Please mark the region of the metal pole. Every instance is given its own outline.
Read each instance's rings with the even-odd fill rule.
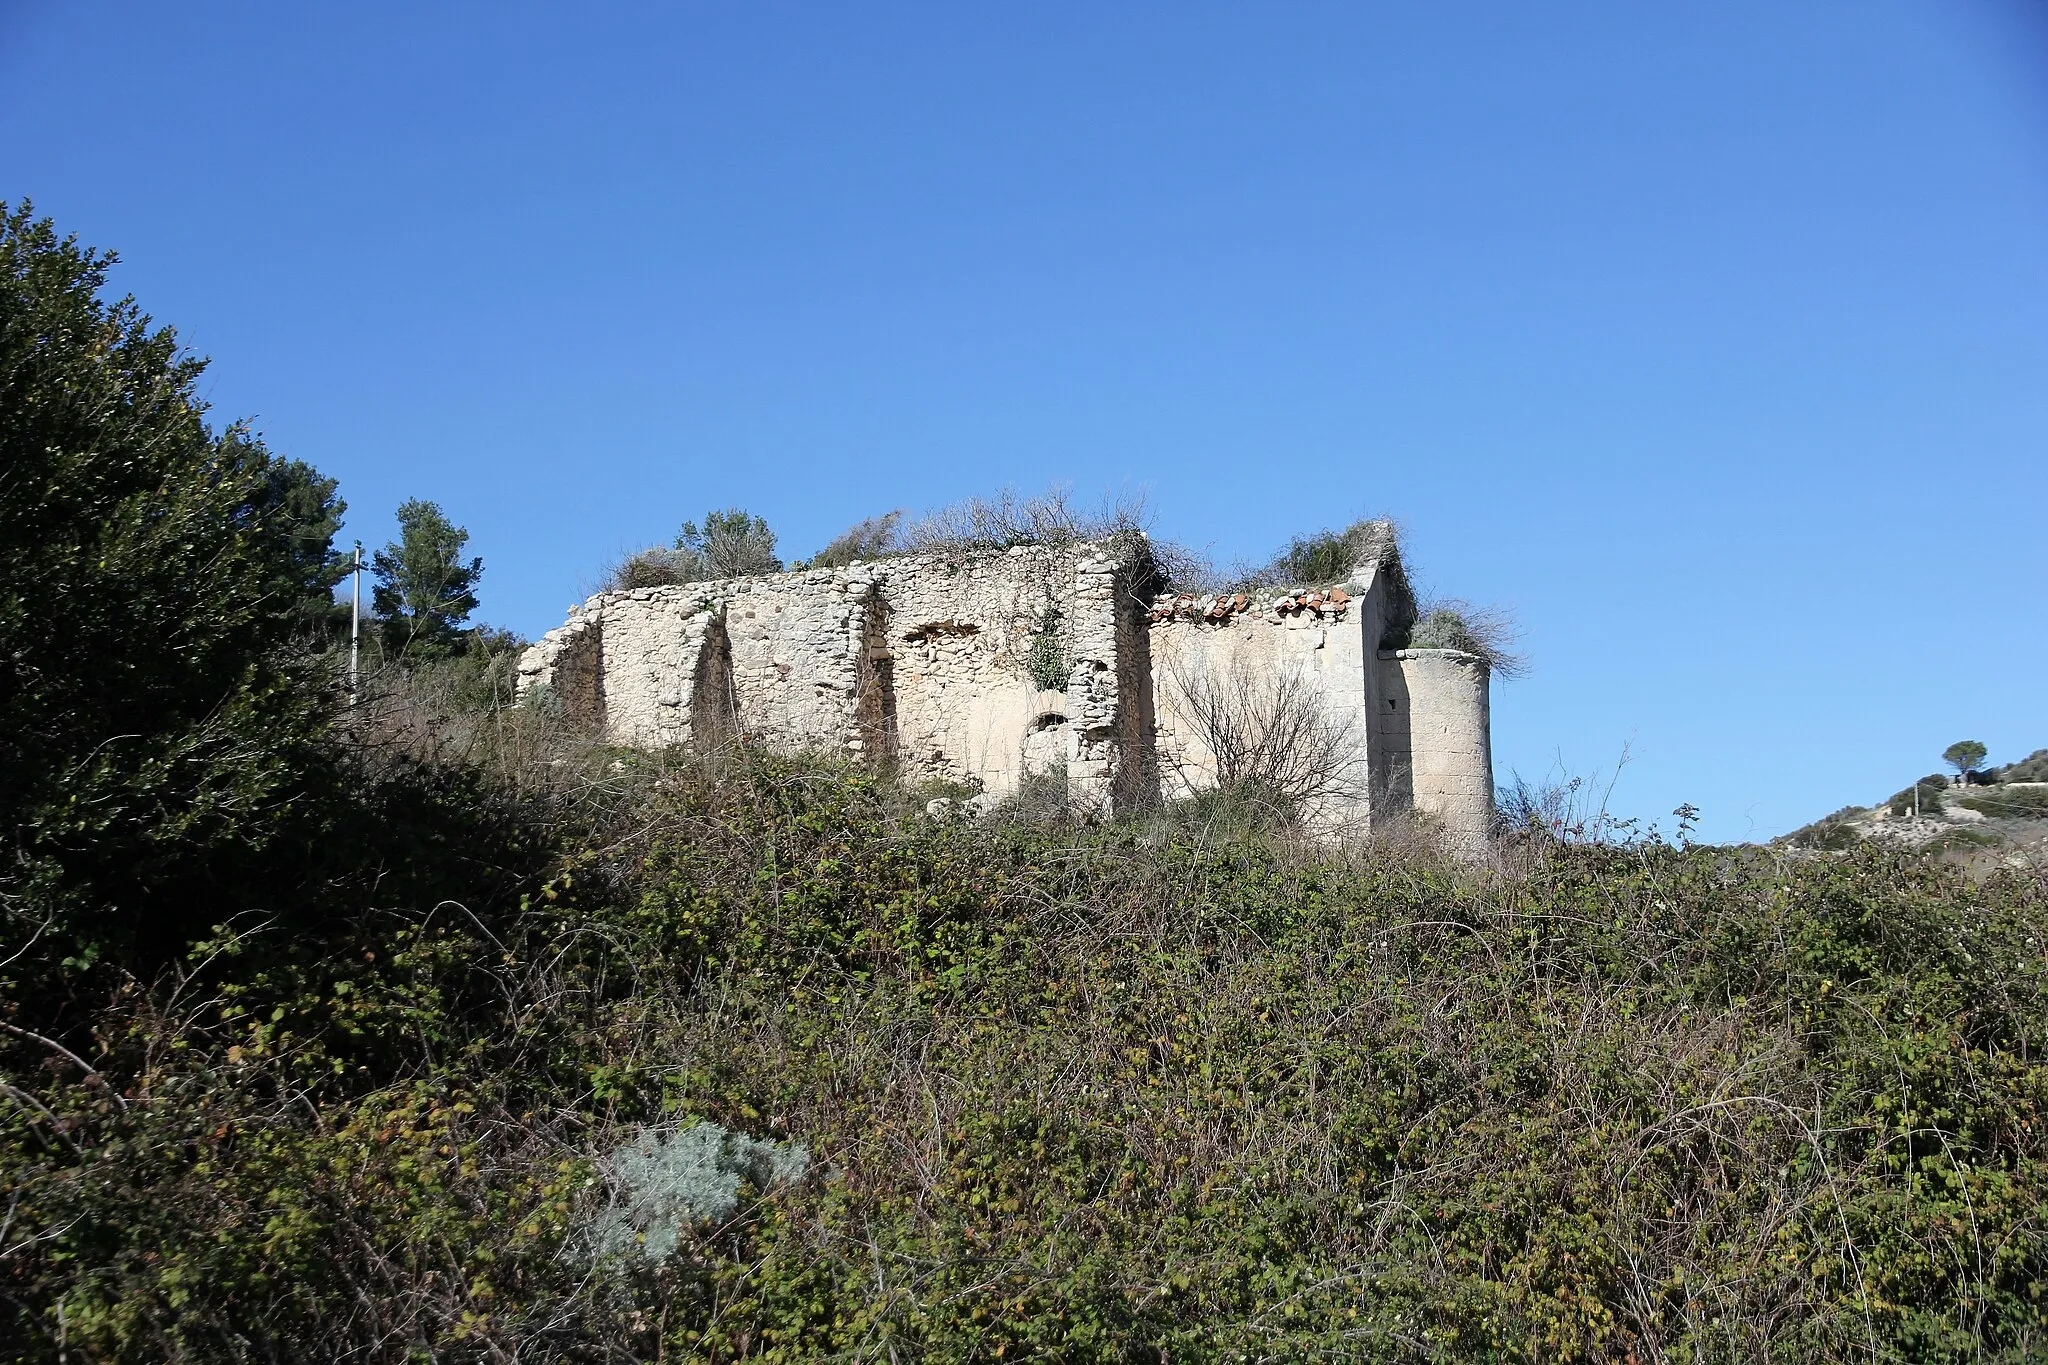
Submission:
[[[349,670],[349,694],[351,708],[357,704],[359,673],[360,587],[360,576],[362,564],[362,545],[358,540],[355,544],[352,560],[352,603],[351,644]]]

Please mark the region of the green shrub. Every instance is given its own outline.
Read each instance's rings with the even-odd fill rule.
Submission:
[[[1924,815],[1938,814],[1944,809],[1943,793],[1949,784],[1942,775],[1929,775],[1914,785],[1896,793],[1885,803],[1894,817],[1914,814],[1916,788],[1918,795],[1918,811]]]
[[[1962,806],[1994,819],[2048,819],[2048,788],[2014,787],[1971,788],[1974,794],[1958,798]]]
[[[777,537],[764,519],[737,507],[707,513],[701,526],[692,521],[684,522],[674,543],[673,553],[680,562],[691,566],[689,582],[704,578],[729,578],[782,572],[783,564],[775,553]]]
[[[653,547],[625,556],[605,572],[604,590],[618,592],[695,582],[711,576],[708,565],[699,555],[666,547]]]
[[[1976,887],[1929,861],[1866,845],[1823,861],[1740,850],[1539,846],[1508,876],[1404,857],[1325,857],[1256,831],[1157,821],[1110,826],[921,820],[873,773],[741,754],[663,776],[629,824],[647,840],[593,839],[518,909],[360,916],[348,947],[256,952],[261,937],[202,949],[191,985],[112,1000],[96,1016],[98,1079],[44,1066],[47,1049],[19,1038],[0,1051],[9,1083],[63,1122],[62,1133],[24,1103],[0,1112],[0,1155],[15,1208],[6,1333],[20,1359],[55,1359],[58,1333],[84,1358],[218,1354],[337,1358],[399,1340],[421,1356],[995,1359],[1407,1358],[1419,1342],[1434,1359],[2021,1359],[2048,1327],[2037,1286],[2048,1279],[2048,1136],[2033,1117],[2048,1089],[2048,996],[2034,943],[2048,926],[2042,885],[2008,876]],[[751,1135],[733,1160],[669,1161],[659,1181],[617,1171],[624,1144],[700,1124]],[[612,1209],[677,1239],[674,1256],[587,1259]],[[757,1142],[810,1155],[783,1178],[754,1161]],[[194,1015],[163,1007],[191,987],[221,1002]]]
[[[1062,614],[1057,607],[1048,604],[1041,614],[1037,630],[1032,639],[1027,659],[1028,669],[1033,685],[1040,690],[1065,690],[1070,680],[1071,664],[1068,652],[1059,634],[1059,624]]]
[[[900,553],[901,525],[904,513],[899,510],[865,519],[844,531],[808,561],[807,567],[818,568],[841,567],[855,562],[874,560]]]
[[[2048,781],[2048,749],[2039,749],[2030,754],[2027,758],[1993,771],[1989,776],[1999,783]]]
[[[1785,842],[1795,846],[1830,851],[1842,851],[1854,848],[1863,842],[1863,838],[1854,825],[1848,823],[1845,813],[1861,813],[1862,807],[1850,807],[1841,812],[1802,828],[1785,837]]]
[[[145,974],[224,914],[290,887],[303,849],[321,836],[319,810],[346,779],[327,726],[338,699],[326,664],[301,653],[309,608],[334,582],[331,538],[339,505],[332,482],[274,455],[244,427],[211,430],[198,386],[204,367],[130,301],[102,298],[112,257],[83,248],[25,207],[0,204],[0,522],[7,543],[0,567],[0,822],[9,832],[9,853],[0,871],[0,935],[49,956],[14,970],[46,984],[59,963],[88,964],[110,956]]]

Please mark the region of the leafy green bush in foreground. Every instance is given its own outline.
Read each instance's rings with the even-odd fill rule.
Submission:
[[[2042,886],[2013,878],[1973,887],[1937,865],[1867,849],[1837,859],[1670,847],[1530,849],[1511,870],[1485,875],[1422,859],[1318,857],[1267,838],[1217,843],[1186,827],[936,822],[868,774],[750,758],[662,775],[640,789],[642,841],[572,851],[522,908],[369,912],[317,951],[223,935],[172,979],[115,990],[94,1015],[90,1076],[32,1039],[11,1040],[5,1125],[8,1330],[16,1359],[508,1358],[897,1359],[2033,1359],[2048,1341]],[[742,1190],[731,1217],[679,1223],[667,1257],[618,1250],[607,1153],[702,1121],[809,1153],[801,1178]]]

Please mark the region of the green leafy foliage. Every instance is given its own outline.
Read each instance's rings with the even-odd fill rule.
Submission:
[[[1943,760],[1957,770],[1959,779],[1967,779],[1972,771],[1982,767],[1989,751],[1981,741],[1965,740],[1950,745],[1942,754]]]
[[[701,526],[694,522],[684,522],[674,545],[690,566],[681,581],[694,581],[704,578],[725,578],[780,572],[784,566],[775,553],[776,537],[766,521],[737,507],[708,513]]]
[[[1924,815],[1939,813],[1944,809],[1943,794],[1948,788],[1948,780],[1940,774],[1930,774],[1912,786],[1895,793],[1886,803],[1892,816],[1907,816],[1917,812]]]
[[[242,427],[211,435],[195,390],[203,367],[129,301],[100,299],[111,257],[79,246],[23,207],[0,207],[0,517],[8,536],[0,572],[0,817],[14,836],[0,882],[8,932],[27,936],[38,923],[80,960],[122,943],[179,944],[186,929],[212,921],[198,901],[245,890],[264,851],[286,833],[321,776],[326,699],[315,670],[291,649],[307,610],[331,585],[332,485],[272,455]]]
[[[1049,602],[1041,613],[1027,655],[1027,668],[1034,687],[1040,690],[1063,690],[1069,685],[1071,668],[1069,654],[1059,632],[1062,613]]]
[[[407,659],[446,657],[463,649],[465,624],[478,605],[475,590],[484,570],[481,558],[462,559],[469,532],[453,524],[436,503],[416,499],[403,502],[396,513],[401,536],[375,553],[371,565],[375,580],[372,603],[379,618],[386,652]]]
[[[2048,781],[2048,748],[2032,752],[2026,759],[2005,766],[1995,772],[1995,779],[2002,783]]]
[[[1980,787],[1968,789],[1973,793],[1959,798],[1959,804],[1992,819],[2048,819],[2048,789],[2036,787]]]
[[[274,586],[274,601],[292,602],[308,645],[323,646],[330,642],[338,627],[346,627],[346,612],[335,602],[334,589],[349,575],[353,557],[333,546],[348,504],[338,496],[338,483],[300,460],[270,459],[258,516],[274,520],[284,534],[287,558],[284,572]],[[239,424],[224,433],[223,442],[246,443],[256,440]]]
[[[40,1106],[7,1110],[8,1178],[18,1202],[11,1310],[27,1358],[53,1358],[57,1320],[88,1357],[374,1354],[383,1339],[441,1359],[505,1356],[1228,1359],[1237,1358],[2024,1360],[2045,1338],[2048,993],[2038,943],[2048,916],[2042,885],[2008,877],[1975,887],[1933,862],[1866,848],[1829,860],[1712,849],[1545,847],[1502,876],[1406,857],[1322,859],[1255,832],[931,820],[872,773],[744,754],[660,774],[633,799],[647,841],[571,848],[522,909],[360,917],[351,949],[279,954],[230,937],[195,954],[180,1017],[162,990],[107,1003],[95,1082],[18,1040],[7,1076]],[[618,1148],[701,1122],[760,1142],[651,1180],[615,1171]],[[616,1212],[704,1177],[718,1196],[658,1222],[675,1251],[651,1260],[636,1235],[590,1267]],[[812,1158],[781,1173],[752,1158],[793,1144]]]

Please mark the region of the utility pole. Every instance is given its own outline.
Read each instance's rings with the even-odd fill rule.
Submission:
[[[351,642],[349,672],[349,696],[351,708],[357,704],[359,680],[360,581],[362,563],[362,547],[359,540],[355,542],[352,560],[352,603]]]

